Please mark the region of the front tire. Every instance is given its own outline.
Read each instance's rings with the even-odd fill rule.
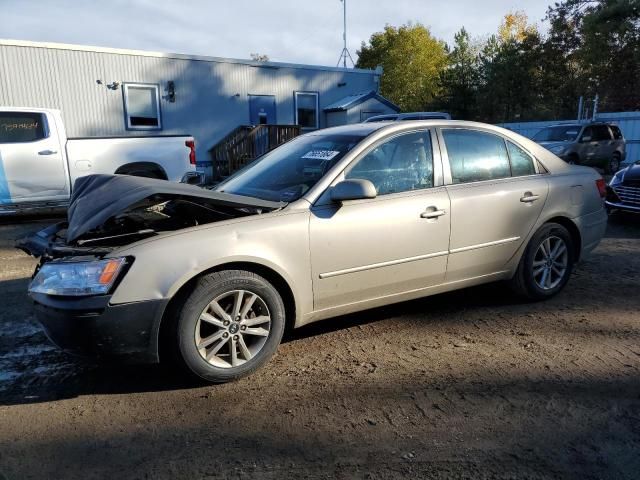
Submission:
[[[192,293],[187,297],[179,311],[177,319],[177,350],[184,364],[192,373],[209,382],[224,383],[250,374],[266,363],[275,353],[283,335],[285,324],[285,310],[283,302],[276,289],[264,278],[252,272],[239,270],[228,270],[208,274],[198,280]]]
[[[553,297],[563,289],[568,281],[572,271],[574,262],[574,246],[572,237],[565,227],[556,223],[549,223],[542,226],[531,239],[521,259],[516,273],[510,282],[513,290],[519,295],[532,300],[542,300]]]

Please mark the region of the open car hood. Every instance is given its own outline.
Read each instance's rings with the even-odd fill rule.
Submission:
[[[226,210],[246,207],[259,210],[271,210],[281,208],[285,204],[218,192],[186,184],[169,182],[164,180],[124,175],[90,175],[76,179],[68,211],[67,243],[73,243],[87,233],[101,226],[110,219],[125,212],[148,205],[178,200],[188,201],[206,208],[224,207]]]
[[[239,217],[264,213],[282,208],[286,203],[268,201],[204,189],[196,186],[155,179],[123,175],[89,175],[76,180],[68,211],[68,221],[56,225],[18,241],[16,246],[35,256],[54,255],[54,250],[63,256],[86,249],[92,251],[108,249],[127,244],[156,234]]]

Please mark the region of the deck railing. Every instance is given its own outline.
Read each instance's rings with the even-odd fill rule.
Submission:
[[[235,129],[209,150],[213,162],[214,174],[218,179],[223,178],[233,173],[252,161],[300,134],[302,128],[298,125],[261,125],[251,126],[243,125]]]

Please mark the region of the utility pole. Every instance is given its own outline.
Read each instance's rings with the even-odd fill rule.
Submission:
[[[353,60],[347,47],[347,33],[346,35],[347,27],[347,22],[346,17],[347,19],[346,6],[346,0],[340,0],[343,4],[343,48],[338,61],[337,66],[340,66],[341,61],[343,64],[343,68],[347,68],[347,59],[349,59],[354,67],[356,66]]]
[[[596,93],[593,104],[593,109],[592,120],[595,121],[598,113],[599,99],[599,95],[597,94]]]
[[[577,120],[580,121],[581,121],[583,116],[584,102],[584,97],[582,96],[580,96],[578,106],[578,111]]]

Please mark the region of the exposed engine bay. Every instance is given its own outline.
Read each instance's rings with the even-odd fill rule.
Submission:
[[[268,212],[282,208],[286,204],[213,191],[190,185],[173,183],[162,180],[122,175],[92,175],[79,178],[76,182],[68,211],[68,220],[52,226],[17,241],[16,246],[32,256],[54,258],[72,255],[88,255],[101,256],[116,248],[157,234],[240,217]]]

